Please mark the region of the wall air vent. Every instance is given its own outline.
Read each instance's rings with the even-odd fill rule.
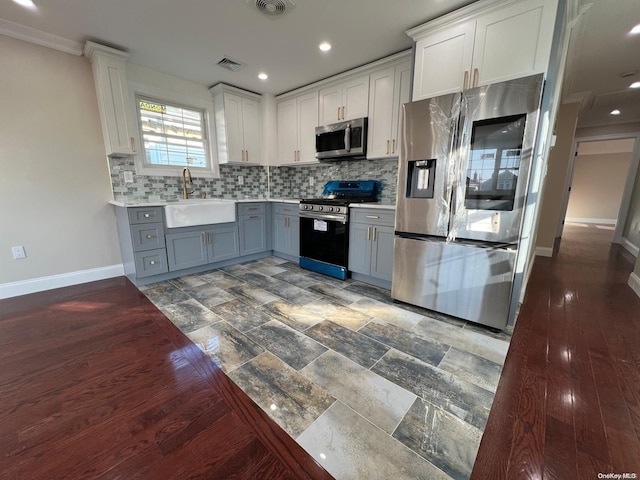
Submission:
[[[277,18],[282,16],[290,11],[295,7],[295,3],[291,0],[251,0],[256,9],[265,15],[271,18]]]
[[[217,65],[234,72],[239,70],[245,66],[246,65],[242,63],[232,59],[230,57],[226,56],[217,62]]]

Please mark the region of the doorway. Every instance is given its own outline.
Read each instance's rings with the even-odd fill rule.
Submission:
[[[574,140],[574,156],[569,166],[564,203],[564,214],[558,228],[557,238],[562,236],[565,225],[580,226],[611,231],[611,243],[619,243],[637,258],[640,242],[640,181],[637,181],[640,152],[640,135],[636,134],[606,136],[578,138]]]

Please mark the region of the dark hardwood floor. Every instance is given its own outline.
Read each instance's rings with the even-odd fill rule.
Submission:
[[[537,257],[526,298],[521,310],[471,478],[475,480],[500,479],[599,479],[598,473],[633,473],[640,479],[640,300],[627,284],[635,260],[619,246],[611,245],[612,229],[569,225],[565,229],[558,256],[552,259]]]
[[[197,479],[330,479],[329,475],[231,381],[126,279],[119,278],[0,301],[0,479],[48,479]]]

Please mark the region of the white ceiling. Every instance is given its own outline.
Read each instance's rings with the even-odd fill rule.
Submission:
[[[209,86],[223,82],[260,93],[279,94],[411,47],[411,40],[404,32],[408,29],[468,4],[474,0],[295,0],[295,7],[278,19],[270,18],[253,9],[251,0],[189,0],[184,2],[164,0],[35,0],[38,9],[28,11],[9,0],[0,0],[0,19],[29,27],[81,43],[92,40],[129,51],[131,62]],[[640,21],[640,0],[571,0],[582,7],[589,6],[572,38],[567,74],[563,95],[565,99],[578,99],[584,101],[579,126],[613,123],[640,122],[640,90],[629,91],[626,87],[633,81],[640,80],[640,74],[624,79],[617,77],[621,72],[640,71],[640,34],[630,38],[626,33]],[[225,55],[247,64],[245,68],[237,72],[229,72],[214,64]],[[329,40],[334,48],[328,53],[319,52],[318,43]],[[607,113],[615,106],[624,112],[614,119]],[[267,81],[258,80],[257,75],[261,70],[270,74]]]

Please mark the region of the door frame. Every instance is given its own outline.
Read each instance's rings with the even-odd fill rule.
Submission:
[[[575,161],[577,154],[578,143],[635,138],[635,142],[632,154],[632,156],[618,213],[612,243],[619,244],[622,242],[622,233],[624,230],[626,219],[630,207],[630,203],[640,162],[640,132],[630,132],[628,133],[610,134],[579,137],[574,137],[568,169],[566,177],[560,217],[556,233],[556,238],[561,237],[562,235],[570,194],[570,188],[572,184]]]

